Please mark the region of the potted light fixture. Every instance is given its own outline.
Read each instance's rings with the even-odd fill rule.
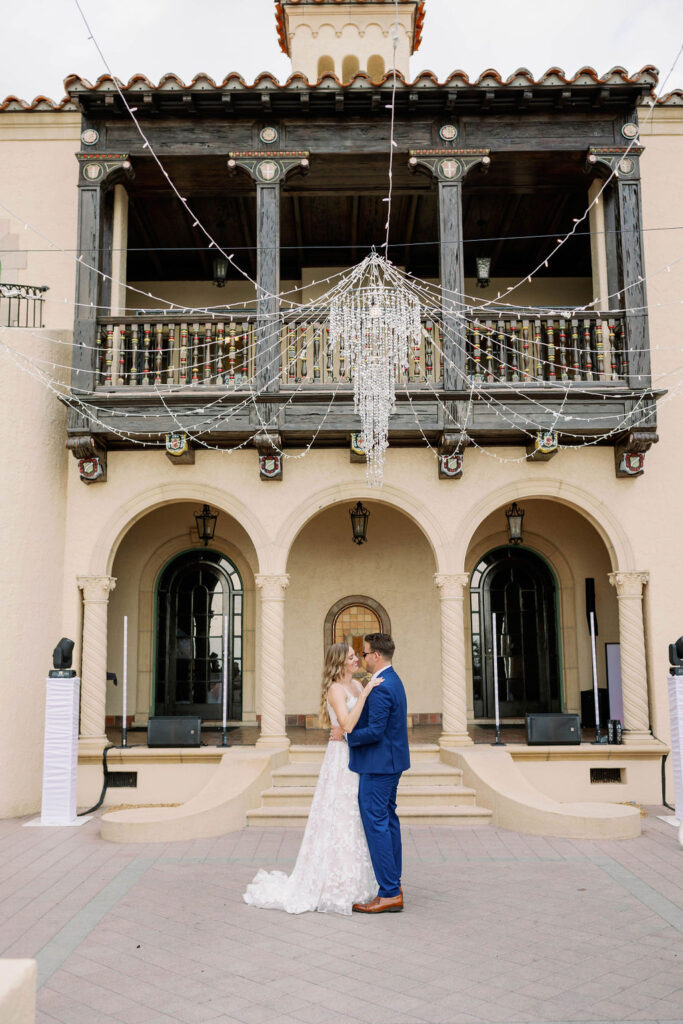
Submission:
[[[522,528],[523,520],[525,514],[524,510],[519,507],[515,501],[505,512],[507,520],[508,538],[510,544],[517,545],[523,542]]]
[[[487,257],[476,257],[475,260],[476,265],[477,285],[482,288],[488,287],[490,280],[491,258]]]
[[[218,256],[213,259],[213,281],[216,286],[221,287],[225,287],[228,269],[228,260],[224,257]]]
[[[200,512],[194,512],[196,522],[199,541],[200,539],[206,547],[213,540],[218,516],[218,513],[212,513],[210,506],[205,504]]]
[[[361,545],[367,541],[367,527],[368,519],[370,514],[369,510],[362,505],[361,501],[358,501],[355,507],[349,510],[351,520],[353,539],[354,543]]]

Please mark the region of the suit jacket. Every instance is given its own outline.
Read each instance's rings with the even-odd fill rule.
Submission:
[[[373,773],[390,774],[407,770],[410,766],[407,726],[407,702],[402,681],[391,666],[378,672],[384,681],[372,690],[367,699],[358,722],[352,732],[347,735],[349,750],[349,766],[352,771],[361,774]]]

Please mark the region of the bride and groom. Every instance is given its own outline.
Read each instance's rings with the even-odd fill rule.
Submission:
[[[330,740],[321,767],[304,836],[292,875],[260,870],[243,895],[245,902],[256,907],[298,913],[314,910],[344,914],[396,912],[404,909],[401,882],[402,856],[400,826],[396,811],[396,795],[401,773],[410,767],[407,728],[407,707],[404,687],[391,662],[395,646],[389,634],[371,633],[364,638],[362,656],[365,669],[373,674],[365,689],[354,677],[361,662],[352,647],[335,643],[326,651],[321,694],[321,718],[331,725]]]

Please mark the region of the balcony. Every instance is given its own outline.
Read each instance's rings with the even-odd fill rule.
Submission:
[[[44,293],[49,290],[48,286],[36,286],[4,283],[0,283],[0,325],[15,328],[43,328],[43,318]]]
[[[187,388],[252,391],[257,373],[257,317],[253,310],[230,310],[230,318],[164,316],[102,319],[98,323],[95,389],[181,391]],[[542,316],[530,309],[481,319],[476,308],[465,310],[459,324],[455,348],[464,354],[465,376],[457,390],[466,390],[472,385],[514,384],[521,388],[565,382],[578,385],[625,383],[628,378],[628,355],[625,343],[624,317],[594,312],[580,317]],[[302,320],[287,313],[264,346],[266,354],[261,364],[261,380],[276,382],[278,389],[316,389],[350,385],[347,368],[338,353],[329,353],[327,312],[319,309]],[[444,345],[439,313],[423,318],[421,345],[412,349],[409,367],[397,373],[397,385],[414,390],[440,389],[443,379]]]

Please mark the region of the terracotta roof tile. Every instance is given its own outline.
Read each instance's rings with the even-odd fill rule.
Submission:
[[[548,88],[568,85],[583,86],[631,84],[649,86],[653,91],[658,81],[658,70],[649,64],[631,76],[623,67],[616,67],[600,77],[592,67],[583,67],[571,78],[561,69],[553,67],[536,80],[527,68],[520,68],[504,79],[496,69],[487,69],[474,80],[461,70],[455,70],[441,82],[431,70],[422,70],[411,82],[397,72],[396,77],[399,86],[420,90],[434,88],[462,89],[467,88]],[[173,73],[164,74],[156,85],[143,74],[135,74],[126,82],[116,80],[123,92],[149,92],[170,94],[183,91],[206,92],[232,90],[238,91],[319,88],[323,90],[334,88],[358,89],[373,88],[391,81],[391,72],[379,82],[371,82],[366,73],[360,72],[348,83],[342,84],[334,74],[326,74],[313,83],[300,73],[295,73],[282,83],[270,72],[264,71],[250,85],[238,72],[231,72],[219,83],[205,73],[196,74],[189,84]],[[71,100],[85,93],[116,93],[116,82],[110,75],[102,75],[93,83],[72,73],[65,80],[64,85],[67,96],[57,103],[47,97],[39,96],[29,103],[11,95],[0,103],[0,111],[77,110],[77,105]],[[683,90],[674,90],[657,101],[661,105],[683,105]]]

